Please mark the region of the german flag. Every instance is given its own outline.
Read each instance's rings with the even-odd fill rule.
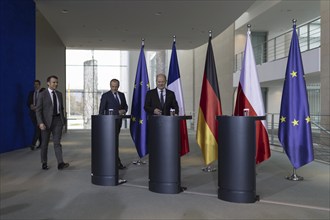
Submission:
[[[218,84],[216,69],[213,52],[211,41],[212,37],[210,35],[209,39],[207,52],[204,73],[199,106],[197,128],[196,138],[199,145],[202,151],[206,165],[210,164],[217,159],[218,155],[218,140],[217,136],[218,130],[218,124],[216,118],[217,115],[222,115],[221,103],[220,98],[220,94]]]

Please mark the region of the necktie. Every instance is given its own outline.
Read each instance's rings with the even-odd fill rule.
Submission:
[[[56,96],[55,91],[52,91],[53,97],[53,115],[57,115],[58,114],[57,111],[57,100]]]
[[[163,91],[162,89],[160,93],[160,98],[161,108],[163,109],[164,104],[164,100]]]
[[[115,97],[116,101],[120,104],[119,98],[118,97],[118,93],[115,93]]]

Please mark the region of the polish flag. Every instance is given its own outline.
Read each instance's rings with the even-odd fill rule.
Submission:
[[[250,34],[250,30],[248,30],[246,44],[242,66],[239,84],[238,86],[237,95],[234,113],[235,116],[242,116],[245,109],[249,109],[249,116],[265,116],[264,104],[260,87],[255,61],[253,50],[251,43]],[[256,164],[260,163],[270,157],[270,149],[267,128],[267,124],[266,120],[256,120]]]

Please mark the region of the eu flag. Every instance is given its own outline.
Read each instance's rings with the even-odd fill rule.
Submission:
[[[144,45],[142,45],[139,57],[134,87],[132,102],[131,109],[131,115],[130,130],[131,136],[135,144],[139,157],[141,158],[148,154],[147,145],[147,114],[144,109],[145,98],[146,94],[149,89],[149,84],[147,68],[144,53]]]
[[[296,24],[294,24],[292,37],[288,59],[285,78],[282,95],[278,136],[280,141],[286,153],[294,168],[296,169],[314,160],[311,127],[311,121],[309,111],[309,107],[307,95],[306,85],[304,77],[304,73],[298,37],[296,31]]]

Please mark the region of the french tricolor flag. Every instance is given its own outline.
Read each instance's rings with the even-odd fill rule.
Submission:
[[[175,41],[173,42],[171,58],[170,62],[168,78],[168,89],[173,91],[175,94],[179,107],[179,115],[184,116],[185,114],[184,102],[183,97],[182,88],[181,84],[179,67],[178,63],[176,50]],[[189,152],[189,143],[188,138],[187,125],[185,120],[180,120],[181,145],[181,156],[182,156]]]

